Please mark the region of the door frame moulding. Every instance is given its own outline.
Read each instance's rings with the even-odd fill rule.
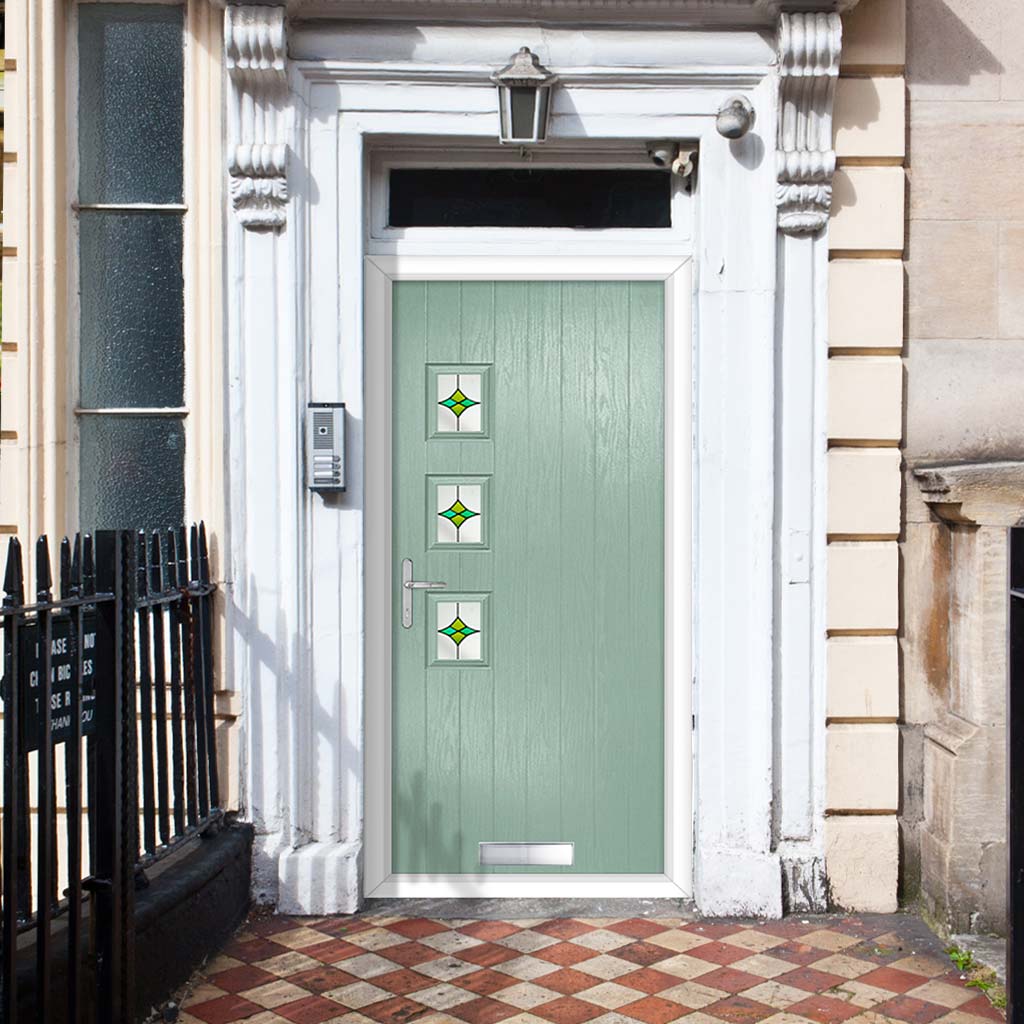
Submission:
[[[244,801],[257,827],[254,892],[289,913],[353,912],[362,898],[366,617],[364,529],[373,512],[365,501],[364,282],[367,154],[378,144],[398,146],[430,135],[438,146],[491,145],[496,132],[496,97],[484,65],[528,44],[561,76],[548,139],[560,146],[675,139],[698,143],[701,169],[693,202],[695,495],[694,528],[695,899],[702,912],[717,915],[779,916],[784,864],[822,862],[824,664],[814,631],[826,584],[818,530],[824,510],[823,362],[827,275],[819,216],[780,229],[776,193],[827,216],[832,162],[801,157],[807,134],[780,127],[780,58],[810,79],[819,77],[818,44],[839,47],[831,15],[788,34],[794,52],[779,52],[767,32],[589,31],[585,67],[573,33],[550,26],[415,25],[416,51],[409,50],[410,25],[294,22],[288,27],[287,96],[287,195],[283,227],[258,231],[227,211],[228,470],[231,552],[228,634],[234,675],[245,695]],[[349,487],[344,495],[321,497],[304,490],[299,453],[307,401],[347,402]],[[715,132],[716,110],[737,91],[750,98],[758,118],[747,137],[729,142]],[[280,103],[274,60],[228,82],[255,100],[238,108],[248,117],[263,102]],[[831,92],[809,86],[792,92],[786,110],[821,126]],[[782,460],[778,416],[794,426],[814,420],[809,436]],[[787,644],[785,664],[802,666],[782,689],[772,659]],[[780,360],[799,379],[778,395]],[[799,826],[784,834],[777,826],[791,803]],[[249,135],[230,139],[225,164]]]
[[[687,897],[692,895],[692,733],[691,729],[692,455],[692,263],[690,257],[544,256],[437,256],[366,256],[364,265],[365,389],[367,395],[365,505],[378,510],[365,524],[366,680],[364,891],[368,897],[619,897]],[[665,732],[664,873],[655,875],[491,874],[413,875],[391,873],[391,659],[393,572],[391,547],[392,283],[401,280],[438,281],[452,280],[665,281],[665,511],[664,728]],[[531,232],[521,232],[526,245]]]

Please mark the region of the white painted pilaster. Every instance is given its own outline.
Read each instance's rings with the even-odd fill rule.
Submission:
[[[780,112],[776,158],[777,174],[779,288],[777,310],[777,394],[776,581],[775,839],[781,860],[787,909],[806,912],[827,910],[828,893],[824,867],[825,750],[825,624],[827,512],[827,333],[828,253],[826,236],[836,159],[832,147],[832,111],[841,47],[841,22],[835,13],[782,14],[779,20]]]

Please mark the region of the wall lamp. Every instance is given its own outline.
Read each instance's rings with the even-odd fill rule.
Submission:
[[[543,143],[546,138],[551,106],[550,99],[552,87],[559,78],[540,64],[538,57],[525,45],[512,58],[507,66],[491,77],[497,87],[500,119],[499,141],[504,144],[526,145]]]

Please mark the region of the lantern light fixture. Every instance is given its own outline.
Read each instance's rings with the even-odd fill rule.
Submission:
[[[497,88],[500,119],[499,141],[504,144],[526,145],[543,143],[546,139],[550,108],[550,99],[552,87],[558,79],[556,75],[541,65],[538,57],[525,45],[512,58],[507,66],[491,77]]]

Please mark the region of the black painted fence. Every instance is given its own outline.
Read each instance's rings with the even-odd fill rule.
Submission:
[[[26,1021],[120,1024],[133,1019],[135,974],[134,939],[136,889],[147,884],[145,869],[198,836],[216,830],[222,820],[214,739],[211,582],[205,526],[201,525],[151,534],[105,531],[61,541],[56,595],[49,543],[41,537],[34,551],[34,595],[31,599],[19,540],[9,541],[0,617],[3,641],[3,690],[2,931],[0,939],[0,1018],[8,1024]]]

